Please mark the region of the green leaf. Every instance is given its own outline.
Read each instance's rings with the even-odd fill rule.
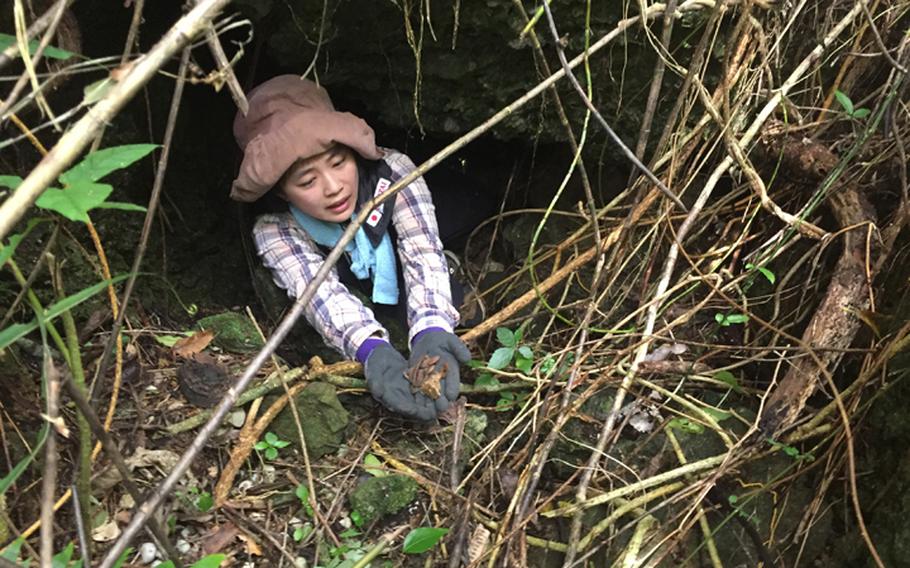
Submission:
[[[551,373],[556,367],[556,359],[552,355],[548,354],[543,360],[540,367],[540,371],[544,376],[548,377]]]
[[[218,568],[227,556],[223,554],[212,554],[204,557],[192,564],[190,568]]]
[[[672,419],[667,423],[667,427],[675,429],[692,434],[700,434],[704,432],[704,427],[698,423],[685,418],[678,417],[673,419]]]
[[[852,101],[848,95],[839,90],[835,90],[834,96],[844,109],[847,114],[852,116],[854,112],[854,106]]]
[[[13,190],[16,190],[23,180],[21,177],[9,175],[0,175],[0,187],[6,187]]]
[[[516,345],[521,342],[521,341],[523,337],[523,329],[524,328],[520,327],[515,330],[515,331],[513,335],[514,339],[514,345],[512,346]]]
[[[181,336],[171,335],[153,335],[154,339],[160,344],[166,347],[172,347],[180,340],[185,338]]]
[[[717,323],[723,326],[727,326],[730,324],[727,320],[727,316],[719,312],[715,314],[715,319]]]
[[[72,185],[83,181],[94,182],[117,170],[125,168],[148,154],[159,146],[152,144],[135,144],[129,145],[117,146],[100,150],[92,153],[87,156],[78,164],[60,176],[60,182],[66,185]]]
[[[129,275],[121,275],[109,280],[102,281],[62,300],[46,309],[43,317],[44,321],[50,321],[63,313],[102,291],[110,284],[115,284],[125,279]],[[39,327],[37,318],[26,324],[14,324],[0,331],[0,350]]]
[[[702,407],[701,409],[705,414],[709,416],[717,422],[721,422],[731,417],[733,415],[729,412],[719,410],[712,407]]]
[[[734,391],[739,392],[743,392],[743,390],[739,383],[737,378],[729,371],[724,370],[718,372],[713,375],[714,378],[729,385]]]
[[[516,340],[514,335],[512,331],[507,328],[503,327],[496,328],[497,339],[502,346],[507,347],[514,347],[516,344]]]
[[[280,440],[273,441],[272,446],[278,449],[280,449],[288,446],[292,442],[278,439]]]
[[[0,557],[11,562],[16,562],[18,558],[21,548],[24,542],[24,538],[19,537],[7,546],[0,555]]]
[[[115,81],[109,77],[105,77],[86,86],[83,90],[83,104],[90,105],[98,101],[106,95],[111,89],[115,85]]]
[[[533,366],[533,360],[529,358],[521,357],[517,357],[515,363],[515,367],[521,371],[526,374],[530,374]]]
[[[120,568],[133,553],[134,551],[133,547],[128,547],[113,564],[112,568]],[[158,567],[162,567],[164,565],[159,563]]]
[[[490,359],[488,365],[489,368],[494,369],[502,369],[508,366],[512,360],[514,353],[514,349],[511,347],[502,347],[495,350]]]
[[[361,532],[354,528],[350,528],[338,534],[338,536],[344,539],[348,539],[352,538],[361,534]]]
[[[448,528],[420,527],[411,531],[405,538],[402,548],[402,552],[409,554],[419,554],[430,550],[443,536],[449,532]]]
[[[147,208],[143,206],[126,202],[106,201],[96,207],[100,209],[112,209],[136,212],[146,212]]]
[[[38,197],[35,203],[38,207],[56,212],[71,220],[85,222],[89,222],[88,212],[104,202],[113,191],[113,187],[107,184],[97,184],[89,182],[83,182],[65,189],[48,188]]]
[[[761,266],[757,266],[751,263],[747,263],[744,267],[748,270],[758,270],[772,285],[776,282],[776,277],[774,273],[770,270],[766,268]]]
[[[268,444],[272,445],[276,444],[274,443],[279,440],[278,436],[274,433],[270,431],[268,432],[267,432],[265,436],[265,440]]]
[[[732,495],[728,495],[728,501],[731,505],[735,505],[738,502],[739,498],[737,495],[730,494]]]
[[[212,495],[208,492],[202,492],[199,496],[195,504],[197,509],[201,512],[208,512],[214,506],[214,501]]]
[[[730,324],[741,324],[746,322],[749,320],[749,316],[746,314],[731,314],[726,317],[726,321]]]
[[[64,549],[53,556],[51,560],[51,568],[67,568],[74,551],[74,543],[70,541]]]
[[[350,518],[353,524],[357,527],[361,527],[364,525],[365,521],[361,513],[355,510],[350,513]]]
[[[854,111],[851,116],[856,119],[862,119],[867,117],[871,114],[871,110],[867,108],[861,108]]]
[[[49,45],[42,52],[43,56],[52,59],[65,60],[75,55],[74,53],[55,47]],[[4,33],[0,33],[0,51],[3,51],[12,45],[17,44],[16,36]],[[28,44],[29,54],[32,55],[36,52],[40,42],[37,40],[31,40]]]
[[[0,244],[0,267],[2,267],[13,254],[23,238],[24,238],[32,231],[34,227],[48,220],[44,218],[34,218],[29,220],[29,221],[24,232],[20,234],[14,234],[9,237],[9,244],[5,245]]]
[[[305,484],[301,484],[296,487],[295,492],[295,496],[300,500],[301,504],[308,504],[309,500],[309,489]]]
[[[500,381],[493,375],[488,373],[484,373],[475,379],[474,384],[475,388],[486,389],[494,389],[500,385]]]
[[[254,449],[260,451],[264,450],[271,447],[267,442],[263,441],[259,441],[254,445]]]
[[[388,475],[388,472],[382,470],[381,468],[383,464],[376,456],[368,452],[363,458],[364,470],[371,475],[375,477],[383,477]]]
[[[528,345],[524,345],[518,348],[518,353],[523,357],[529,359],[533,359],[533,351]]]
[[[274,460],[277,458],[278,454],[278,450],[274,447],[270,447],[272,446],[266,448],[264,454],[267,460]]]

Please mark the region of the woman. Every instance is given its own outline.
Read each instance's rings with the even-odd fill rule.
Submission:
[[[418,178],[397,195],[374,210],[346,250],[344,265],[333,269],[304,311],[308,320],[330,346],[362,363],[371,394],[389,409],[416,420],[432,420],[459,397],[459,364],[469,361],[469,351],[453,332],[458,320],[431,197],[423,178]],[[286,211],[260,216],[252,231],[262,263],[272,271],[274,281],[296,299],[311,281],[348,222],[359,213],[362,206],[414,169],[414,163],[402,153],[376,146],[373,129],[355,115],[335,111],[326,91],[312,82],[293,75],[279,75],[250,92],[248,115],[237,114],[233,133],[244,154],[239,174],[232,186],[231,198],[249,203],[268,195],[286,204]],[[389,343],[389,334],[347,286],[358,281],[370,283],[373,303],[392,305],[400,303],[399,273],[404,283],[410,353],[410,362]],[[426,356],[439,357],[435,370],[445,372],[439,397],[433,400],[420,392],[413,392],[404,372]]]

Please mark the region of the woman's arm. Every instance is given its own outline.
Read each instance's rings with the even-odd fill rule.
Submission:
[[[458,322],[458,312],[452,304],[449,273],[440,238],[433,203],[425,181],[420,176],[396,196],[392,220],[398,235],[398,252],[403,271],[407,296],[407,310],[409,329],[409,342],[420,332],[430,328],[438,328],[452,333]],[[406,175],[415,169],[415,165],[405,154],[389,149],[384,159],[398,176]]]
[[[324,256],[308,236],[299,228],[290,213],[262,215],[257,221],[253,230],[254,243],[264,265],[271,270],[275,283],[286,291],[292,299],[297,298],[311,281],[324,261]],[[316,292],[312,300],[304,309],[307,320],[320,334],[327,344],[354,360],[359,347],[370,337],[378,337],[388,341],[388,333],[375,318],[373,313],[339,281],[337,271],[333,268]]]

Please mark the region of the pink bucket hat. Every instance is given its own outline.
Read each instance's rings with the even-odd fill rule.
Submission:
[[[311,81],[292,75],[281,75],[269,80],[252,90],[249,95],[249,113],[245,116],[238,112],[233,123],[234,137],[245,154],[237,177],[233,182],[230,197],[238,201],[253,202],[270,190],[297,160],[307,158],[328,150],[337,143],[348,146],[364,158],[374,160],[381,158],[383,154],[376,146],[374,132],[364,120],[350,113],[336,112],[326,91]]]

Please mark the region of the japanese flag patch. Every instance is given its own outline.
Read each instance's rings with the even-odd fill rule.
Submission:
[[[377,208],[372,211],[366,220],[366,224],[372,227],[376,227],[381,220],[383,215],[381,208]]]

